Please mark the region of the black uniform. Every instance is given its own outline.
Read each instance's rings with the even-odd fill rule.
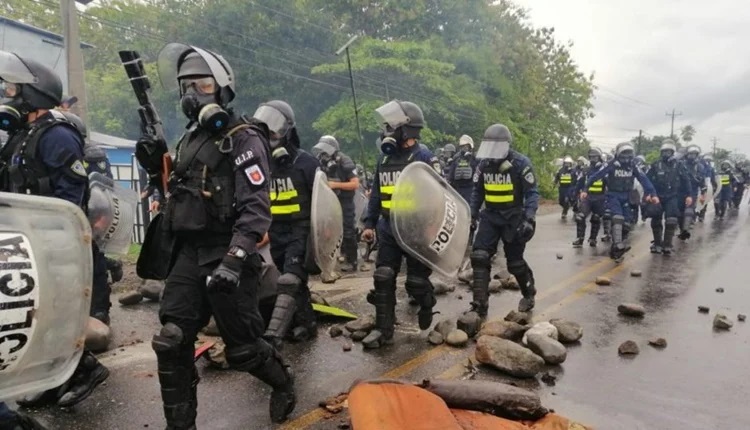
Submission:
[[[338,197],[341,205],[343,218],[343,238],[341,252],[349,264],[356,268],[357,262],[357,253],[358,249],[355,225],[355,209],[354,198],[356,190],[334,190]],[[355,164],[349,156],[339,152],[335,157],[325,168],[326,173],[329,181],[340,182],[348,182],[353,178],[359,177]]]
[[[672,250],[672,241],[679,223],[680,211],[680,201],[691,195],[691,181],[683,164],[674,159],[662,159],[652,164],[647,175],[656,190],[660,203],[660,209],[651,214],[651,224],[654,240],[651,250],[652,252],[669,254]],[[664,224],[661,223],[664,216]]]

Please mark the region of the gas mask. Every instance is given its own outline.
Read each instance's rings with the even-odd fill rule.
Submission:
[[[292,156],[286,148],[285,146],[277,146],[272,152],[272,156],[278,165],[286,165],[290,164],[292,160]]]
[[[8,132],[12,132],[19,129],[25,124],[27,115],[33,111],[33,108],[19,95],[15,96],[17,97],[0,99],[0,130]]]
[[[382,153],[386,155],[392,155],[396,153],[400,150],[400,146],[402,142],[402,132],[400,128],[395,130],[391,130],[389,126],[388,130],[381,132],[379,142],[379,147]]]
[[[672,151],[661,151],[660,156],[663,162],[667,162],[671,160],[674,154]]]
[[[220,105],[216,103],[216,96],[215,92],[200,91],[203,88],[215,88],[215,80],[211,77],[204,77],[206,78],[184,79],[180,82],[182,91],[181,106],[186,117],[192,121],[197,121],[200,126],[205,129],[211,131],[217,131],[223,129],[229,123],[229,115]]]

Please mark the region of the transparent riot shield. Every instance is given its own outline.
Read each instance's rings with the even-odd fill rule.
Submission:
[[[131,243],[132,232],[136,214],[138,196],[135,191],[121,187],[111,179],[100,173],[96,172],[89,175],[90,196],[88,206],[88,216],[91,226],[94,240],[102,251],[109,254],[127,254]]]
[[[0,400],[8,400],[59,386],[71,376],[79,361],[85,341],[84,333],[89,314],[92,279],[91,228],[81,209],[61,199],[34,196],[0,193]]]
[[[311,227],[312,251],[315,262],[323,274],[332,274],[335,270],[343,235],[343,218],[341,206],[337,196],[329,187],[326,174],[318,169],[313,186],[311,209]]]
[[[355,224],[358,228],[358,230],[362,230],[364,228],[364,224],[363,217],[367,209],[368,204],[369,200],[365,194],[365,190],[361,187],[356,190],[354,197],[355,215]]]
[[[391,225],[396,241],[408,253],[432,269],[448,277],[455,276],[463,260],[470,236],[470,209],[468,203],[436,173],[433,167],[421,162],[413,162],[402,171],[397,181],[391,200]]]
[[[705,185],[707,191],[705,197],[701,203],[700,195],[696,207],[696,212],[699,213],[707,206],[712,202],[715,195],[717,195],[716,190],[713,189],[710,178],[706,177],[704,181]]]

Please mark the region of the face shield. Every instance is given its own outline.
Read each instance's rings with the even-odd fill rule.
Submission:
[[[191,87],[196,93],[202,95],[214,95],[218,89],[216,81],[213,77],[201,77],[199,78],[179,78],[180,94],[186,94]]]
[[[38,83],[38,79],[16,55],[5,51],[0,51],[0,80],[13,84],[27,84]]]
[[[189,52],[194,52],[200,56],[206,63],[219,89],[232,85],[232,79],[230,75],[216,57],[203,49],[193,46],[177,43],[169,43],[162,48],[158,55],[157,62],[158,73],[162,85],[165,90],[169,92],[177,92],[181,84],[178,80],[178,75],[180,63]]]
[[[313,155],[317,158],[322,161],[327,161],[331,159],[337,151],[334,146],[324,141],[319,141],[316,145],[312,147],[311,151]]]
[[[497,140],[485,140],[483,139],[476,154],[476,159],[502,160],[506,159],[510,148],[510,142]]]
[[[275,108],[267,105],[260,105],[253,115],[254,118],[267,125],[270,131],[276,135],[275,137],[279,139],[287,135],[292,126],[284,114]]]
[[[375,110],[375,115],[382,130],[387,131],[389,127],[391,131],[396,129],[399,127],[409,123],[409,118],[404,111],[399,103],[392,101],[380,107]]]

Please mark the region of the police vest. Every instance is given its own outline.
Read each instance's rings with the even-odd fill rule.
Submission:
[[[469,185],[473,177],[473,170],[471,164],[471,156],[467,155],[461,157],[455,161],[455,167],[452,179],[458,183],[458,185]],[[465,182],[465,184],[461,184],[461,182]]]
[[[62,125],[74,130],[79,137],[84,141],[77,127],[61,114],[51,110],[49,115],[43,120],[32,123],[29,128],[21,131],[13,135],[5,145],[13,151],[11,160],[7,167],[8,191],[25,194],[44,196],[51,196],[55,193],[48,168],[38,157],[38,144],[45,132],[55,126]],[[86,195],[83,202],[88,200]]]
[[[724,187],[728,186],[731,184],[730,175],[726,174],[721,174],[720,177],[721,185]]]
[[[572,174],[569,172],[565,173],[562,173],[560,176],[559,183],[561,187],[569,186],[572,184],[573,180]]]
[[[379,188],[382,212],[385,216],[389,215],[391,206],[391,198],[394,191],[396,182],[401,172],[414,158],[414,151],[408,153],[385,156],[382,161],[378,172],[379,176],[380,188]]]
[[[615,168],[610,171],[607,178],[607,187],[609,191],[616,192],[628,192],[632,190],[634,185],[634,171],[635,167],[624,167],[615,165]]]
[[[600,194],[604,192],[604,181],[601,179],[596,181],[589,187],[588,192],[590,194]]]
[[[660,161],[653,167],[654,170],[650,173],[654,179],[653,184],[658,194],[670,193],[677,190],[680,187],[677,162],[667,163]]]
[[[515,168],[511,168],[504,172],[500,172],[501,163],[493,162],[491,163],[486,163],[481,170],[485,195],[485,204],[488,209],[504,210],[512,208],[519,207],[523,204],[522,194],[522,178]]]
[[[308,184],[303,171],[296,165],[300,155],[298,154],[294,162],[287,166],[274,166],[277,168],[272,169],[272,177],[270,194],[271,204],[271,213],[273,217],[273,222],[286,222],[304,220],[309,220],[311,211],[311,202],[312,198],[311,194],[312,184]]]
[[[242,130],[252,129],[260,136],[264,136],[258,128],[245,123],[237,124],[227,132],[220,134],[197,128],[185,134],[178,144],[174,170],[171,175],[168,186],[169,194],[165,211],[165,222],[168,229],[174,233],[197,232],[231,233],[237,214],[234,205],[234,165],[230,153],[223,153],[220,149],[221,145],[231,141],[231,136]]]

